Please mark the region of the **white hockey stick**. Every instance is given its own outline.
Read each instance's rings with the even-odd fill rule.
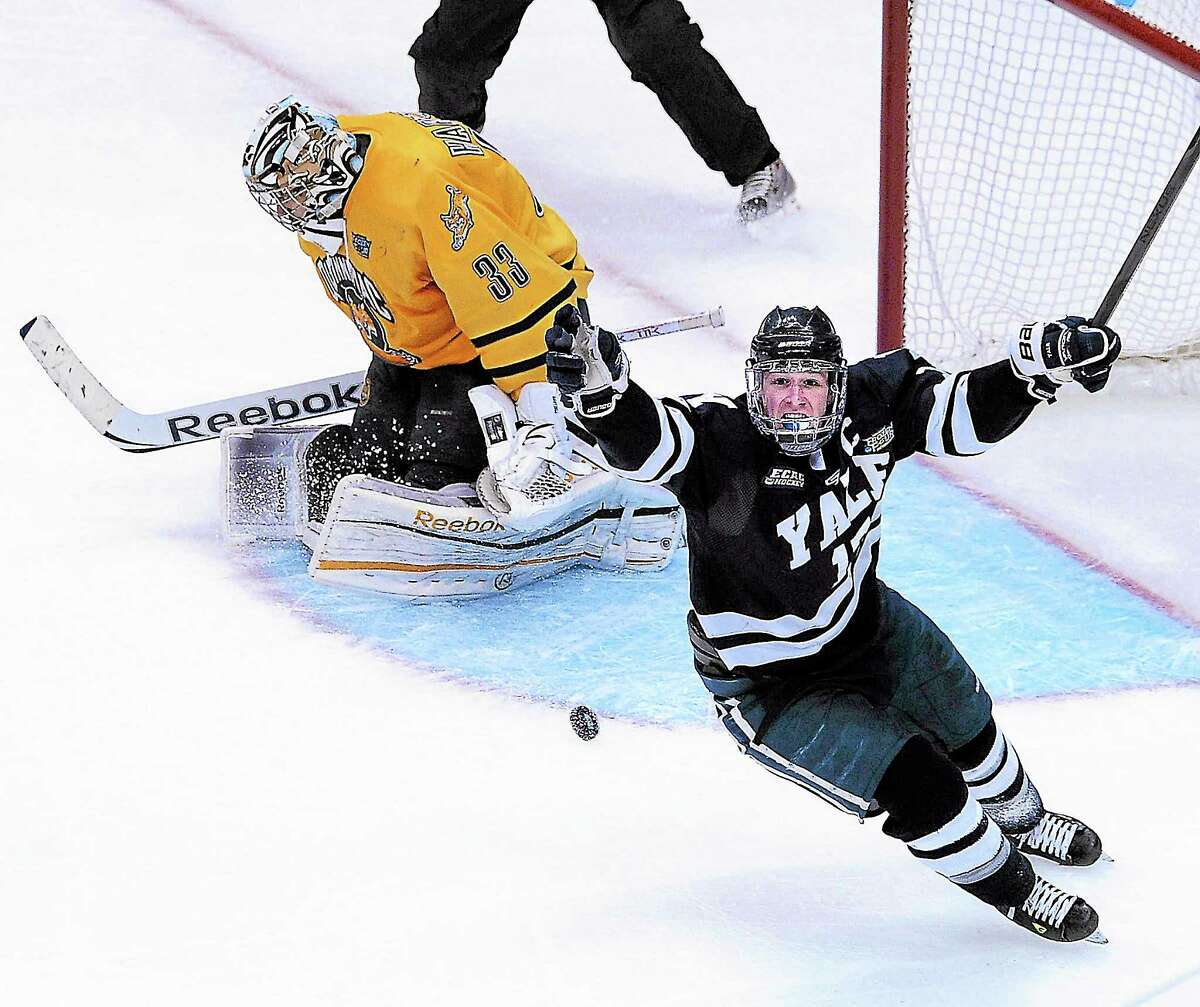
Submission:
[[[37,316],[20,329],[25,344],[68,400],[98,432],[123,450],[144,453],[218,438],[223,427],[238,425],[274,426],[297,420],[323,417],[355,408],[365,371],[358,371],[151,414],[138,413],[125,406],[96,379],[45,316]],[[724,311],[719,307],[709,311],[617,333],[621,341],[634,341],[683,330],[724,325]]]
[[[715,328],[723,327],[725,323],[723,307],[719,306],[710,310],[652,325],[620,331],[616,335],[621,342],[632,342],[690,329],[710,327]]]

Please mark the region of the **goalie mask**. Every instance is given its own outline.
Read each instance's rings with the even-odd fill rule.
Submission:
[[[751,356],[746,362],[747,402],[751,420],[760,432],[773,438],[784,453],[795,456],[807,456],[822,447],[840,428],[845,411],[847,368],[840,340],[829,317],[818,307],[775,308],[766,316],[751,341]]]
[[[348,193],[364,164],[354,136],[343,130],[333,116],[300,103],[294,96],[289,96],[268,108],[250,135],[243,157],[243,174],[251,194],[267,213],[289,230],[300,231],[328,220],[341,212]]]

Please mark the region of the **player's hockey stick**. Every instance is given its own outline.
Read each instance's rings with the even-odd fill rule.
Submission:
[[[1123,296],[1134,274],[1142,262],[1197,162],[1200,157],[1200,130],[1198,130],[1182,157],[1150,215],[1092,319],[1092,324],[1099,326],[1107,325]]]
[[[642,340],[676,332],[705,327],[719,328],[724,326],[725,320],[723,308],[719,306],[707,311],[651,325],[621,331],[615,334],[622,343]]]
[[[358,403],[357,393],[366,372],[360,371],[179,408],[156,414],[144,414],[129,409],[97,380],[45,316],[35,317],[19,331],[26,345],[67,399],[99,433],[125,451],[143,453],[217,438],[224,427],[236,425],[273,426],[297,420],[327,416],[354,408]],[[616,333],[621,341],[634,341],[689,329],[723,326],[724,312],[720,308]]]

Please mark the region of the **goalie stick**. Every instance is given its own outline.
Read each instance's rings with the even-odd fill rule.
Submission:
[[[37,316],[20,328],[20,335],[32,354],[68,400],[99,433],[125,451],[142,453],[215,439],[224,427],[239,425],[274,426],[298,420],[323,417],[355,408],[358,403],[357,393],[366,372],[359,371],[178,408],[155,414],[143,414],[127,408],[92,374],[45,316]],[[724,309],[718,308],[616,333],[621,342],[637,341],[675,332],[724,325]]]

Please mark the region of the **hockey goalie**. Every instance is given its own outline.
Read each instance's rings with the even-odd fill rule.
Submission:
[[[540,202],[518,171],[479,135],[464,125],[420,113],[334,117],[288,97],[270,107],[252,132],[244,152],[243,172],[251,194],[273,219],[296,234],[331,300],[352,320],[373,355],[350,425],[230,428],[222,432],[224,525],[232,541],[300,537],[313,552],[309,572],[320,581],[413,596],[477,596],[502,591],[579,564],[628,569],[662,569],[682,538],[682,514],[671,496],[637,486],[606,471],[546,380],[543,333],[558,307],[569,302],[584,312],[591,273],[568,226],[554,210]]]

